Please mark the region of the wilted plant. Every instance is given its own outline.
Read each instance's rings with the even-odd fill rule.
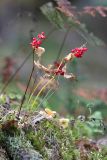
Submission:
[[[81,58],[83,55],[87,50],[87,49],[84,45],[78,48],[72,49],[70,53],[65,56],[61,61],[57,61],[53,64],[51,64],[46,67],[45,66],[41,64],[41,59],[42,55],[45,51],[45,49],[39,45],[43,44],[42,43],[42,42],[46,37],[44,32],[40,33],[42,34],[38,34],[37,39],[36,37],[34,38],[33,39],[31,43],[32,49],[33,49],[33,53],[37,55],[38,58],[36,62],[34,59],[34,63],[37,68],[43,72],[44,72],[43,79],[40,81],[39,82],[34,88],[29,98],[28,103],[30,103],[32,97],[36,90],[45,79],[48,78],[47,82],[42,87],[36,96],[35,100],[33,101],[31,109],[32,108],[33,108],[35,104],[36,101],[40,95],[46,88],[46,87],[51,84],[50,83],[56,80],[59,76],[63,76],[64,78],[72,80],[76,80],[76,76],[72,73],[68,73],[67,70],[67,65],[68,63],[73,61],[73,59],[77,58]]]
[[[47,37],[44,32],[42,32],[33,38],[30,44],[32,48],[33,54],[32,52],[33,62],[32,69],[30,75],[27,85],[26,89],[22,98],[18,114],[17,115],[17,111],[10,109],[12,108],[7,108],[7,112],[5,112],[5,105],[4,105],[6,97],[2,94],[0,98],[1,102],[0,111],[1,111],[0,118],[0,143],[2,141],[5,145],[5,147],[9,154],[13,159],[35,159],[36,156],[37,159],[52,160],[69,160],[73,159],[78,160],[78,159],[82,160],[93,159],[101,159],[103,155],[100,151],[101,151],[99,145],[94,141],[88,138],[93,133],[95,128],[95,133],[99,131],[100,133],[100,129],[96,131],[96,128],[101,128],[101,129],[105,127],[102,119],[97,119],[94,114],[92,116],[90,105],[87,106],[90,112],[90,116],[80,115],[76,120],[72,117],[68,118],[64,118],[60,116],[57,112],[52,110],[48,108],[38,111],[33,112],[33,108],[37,109],[43,102],[45,100],[51,96],[47,94],[52,90],[58,88],[56,87],[59,83],[59,77],[62,77],[68,80],[77,80],[77,77],[72,73],[68,73],[68,64],[72,62],[76,58],[81,58],[87,50],[87,47],[84,45],[73,49],[64,57],[60,61],[59,57],[53,64],[46,66],[41,62],[42,56],[45,52],[45,48],[41,47],[42,43]],[[75,19],[74,14],[70,11],[73,9],[70,5],[68,1],[62,0],[60,1],[56,0],[59,6],[56,8],[60,11],[72,19],[75,25],[80,25],[78,19]],[[27,98],[27,92],[30,85],[31,79],[33,75],[35,67],[39,69],[43,74],[40,78],[39,83],[35,84],[36,82],[34,78],[34,83],[30,93]],[[26,109],[26,111],[22,112],[22,108],[25,101],[28,103],[24,104],[30,108],[28,109],[34,113],[31,113]],[[38,102],[41,95],[45,91],[46,95],[40,103]],[[66,34],[66,36],[69,32],[69,28]],[[57,15],[60,19],[58,11]],[[38,149],[38,152],[34,151]],[[2,134],[4,135],[2,138]]]

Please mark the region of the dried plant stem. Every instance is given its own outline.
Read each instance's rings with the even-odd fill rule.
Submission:
[[[87,36],[83,34],[81,30],[76,30],[76,31],[83,39],[84,40],[85,40],[87,44],[88,40],[89,36],[87,39]]]
[[[17,69],[15,72],[4,85],[3,88],[2,88],[0,93],[2,94],[5,90],[9,84],[14,78],[19,71],[24,65],[28,59],[29,59],[32,54],[31,52],[25,59],[22,63]]]
[[[48,33],[45,40],[43,41],[46,41],[49,36],[54,32],[56,31],[56,28],[54,26]]]
[[[57,56],[56,60],[59,60],[61,53],[63,49],[63,47],[67,37],[70,30],[70,28],[68,28],[65,34],[62,42]]]
[[[54,78],[56,76],[53,76],[42,88],[38,93],[34,101],[33,102],[31,109],[32,109],[35,103],[39,96],[48,85]]]
[[[39,83],[36,85],[29,98],[28,103],[29,105],[29,101],[30,102],[33,95],[36,90],[43,81],[43,78],[40,82],[39,80]]]
[[[22,98],[20,108],[19,106],[19,111],[17,117],[18,118],[19,118],[21,110],[23,106],[26,96],[27,91],[30,84],[31,79],[34,71],[34,66],[35,68],[34,63],[34,50],[33,53],[33,64],[31,72],[27,85],[26,89]]]
[[[44,102],[45,101],[46,102],[55,92],[54,90],[51,94],[49,93],[53,90],[51,88],[44,97],[40,103],[41,104],[38,104],[37,108],[39,108]]]
[[[35,88],[36,79],[36,77],[33,82],[33,83],[30,94],[29,93],[28,102],[29,100],[29,99],[33,91],[34,86]]]

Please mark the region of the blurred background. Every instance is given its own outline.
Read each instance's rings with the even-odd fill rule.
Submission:
[[[61,57],[65,56],[72,48],[79,47],[87,42],[88,51],[82,58],[75,61],[69,67],[69,71],[74,73],[77,76],[78,80],[77,82],[72,82],[65,80],[61,79],[60,88],[50,97],[49,102],[50,107],[62,113],[60,114],[65,114],[69,112],[76,115],[83,114],[87,114],[87,104],[91,103],[94,108],[93,110],[101,111],[106,119],[107,107],[107,16],[106,18],[107,10],[107,0],[81,0],[73,0],[68,3],[66,1],[42,0],[1,0],[0,3],[0,72],[0,76],[1,82],[5,83],[8,78],[8,73],[12,74],[19,67],[26,57],[31,51],[30,43],[33,36],[37,36],[38,33],[44,31],[48,37],[43,44],[46,50],[42,60],[45,65],[52,63],[57,59],[59,52]],[[45,13],[46,6],[48,6],[50,12],[53,8],[55,9],[61,2],[69,9],[69,4],[76,7],[76,11],[70,11],[73,13],[73,17],[69,32],[67,34],[67,28],[62,27],[56,27],[55,22],[61,23],[57,20],[52,23],[51,14],[47,16]],[[16,85],[18,89],[23,90],[21,84],[25,85],[32,67],[32,58],[30,57],[29,59],[21,69],[15,78]],[[94,14],[94,10],[90,10],[90,14],[80,14],[85,6],[98,7],[105,7],[105,9],[96,10],[95,15],[91,16]],[[5,70],[8,65],[13,67],[6,72],[7,79],[3,78],[4,74],[3,70]],[[75,26],[75,17],[78,18],[81,23],[81,27]],[[77,16],[76,12],[77,11],[80,12]],[[66,6],[66,2],[68,5]],[[86,26],[86,28],[83,27]]]

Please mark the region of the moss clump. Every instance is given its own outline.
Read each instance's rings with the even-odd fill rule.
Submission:
[[[97,143],[90,139],[92,135],[92,131],[89,126],[88,119],[83,121],[82,121],[80,117],[77,119],[69,118],[61,118],[58,113],[49,109],[45,109],[45,111],[40,111],[32,113],[32,114],[27,111],[25,112],[28,116],[25,117],[25,113],[24,115],[22,110],[21,114],[18,120],[17,119],[17,111],[10,109],[12,110],[6,110],[6,112],[1,112],[0,129],[0,141],[1,145],[5,148],[8,154],[11,159],[20,160],[55,160],[90,160],[94,159],[95,160],[99,159],[103,160],[106,155],[106,151],[105,153],[102,148],[97,145]],[[2,108],[3,110],[3,105]]]
[[[31,144],[31,143],[21,136],[20,137],[16,136],[18,137],[7,137],[6,142],[6,147],[8,152],[11,156],[12,157],[16,160],[42,160],[42,156],[35,150],[33,148]]]

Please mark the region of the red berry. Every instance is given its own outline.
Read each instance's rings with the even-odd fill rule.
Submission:
[[[45,38],[45,33],[43,32],[40,33],[42,34],[38,34],[37,38],[38,36],[38,40],[35,36],[33,39],[31,43],[30,43],[33,49],[34,47],[35,49],[39,47],[40,47],[41,43],[42,45],[42,39],[43,41],[46,37]]]
[[[83,55],[88,49],[86,47],[82,47],[80,48],[76,48],[71,50],[72,53],[74,53],[74,56],[78,58],[81,58]]]

